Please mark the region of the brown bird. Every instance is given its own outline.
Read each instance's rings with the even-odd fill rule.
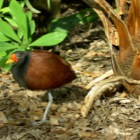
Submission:
[[[13,63],[13,65],[11,69],[12,75],[13,73],[13,78],[16,80],[19,85],[27,89],[34,90],[48,90],[60,87],[70,82],[76,78],[76,76],[70,65],[70,64],[60,57],[54,54],[44,50],[35,50],[33,51],[28,52],[24,51],[18,51],[12,54],[10,58],[6,63]],[[42,119],[40,122],[46,122],[46,118],[47,114],[52,102],[52,96],[50,92],[49,91],[48,97],[49,95],[49,102],[48,106],[47,106]]]

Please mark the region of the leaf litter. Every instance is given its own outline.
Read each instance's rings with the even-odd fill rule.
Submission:
[[[119,91],[110,95],[106,95],[106,94],[102,97],[95,101],[87,117],[83,118],[80,111],[84,101],[84,99],[88,91],[85,87],[95,78],[99,76],[112,69],[110,57],[110,53],[108,45],[106,44],[105,37],[102,30],[101,25],[100,29],[92,24],[88,25],[79,25],[71,32],[75,32],[79,34],[71,33],[68,39],[63,43],[55,48],[56,51],[60,51],[60,56],[67,58],[72,65],[75,70],[78,78],[71,83],[59,89],[51,90],[54,97],[54,101],[48,115],[48,123],[38,126],[34,126],[30,123],[35,120],[40,120],[48,100],[47,99],[47,91],[41,91],[37,92],[26,90],[18,86],[18,85],[13,79],[10,73],[1,73],[0,78],[0,139],[5,140],[65,140],[125,140],[140,140],[140,100],[128,95],[126,91],[126,95],[122,98],[119,97],[123,91]],[[93,38],[94,31],[96,31],[96,35],[98,35],[98,38],[94,39]],[[89,26],[93,26],[93,30],[89,30]],[[98,26],[101,21],[97,21]],[[81,28],[84,29],[81,34]],[[70,40],[72,36],[73,40]]]

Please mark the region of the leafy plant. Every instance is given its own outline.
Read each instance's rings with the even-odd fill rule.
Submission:
[[[4,0],[0,0],[0,19],[3,19],[9,22],[11,22],[11,17],[8,15],[10,11],[9,7],[3,7],[4,3]]]
[[[91,9],[86,9],[80,12],[67,17],[53,20],[49,28],[50,33],[48,33],[35,40],[33,40],[33,36],[35,32],[35,28],[36,28],[35,22],[32,18],[32,12],[30,12],[35,10],[34,9],[30,4],[28,0],[26,0],[20,1],[20,3],[15,0],[11,0],[9,6],[10,7],[4,7],[3,9],[4,0],[0,0],[0,67],[2,67],[6,71],[10,69],[10,66],[5,64],[7,60],[11,54],[12,53],[16,51],[28,51],[34,49],[35,46],[42,46],[47,47],[54,46],[61,42],[66,38],[67,34],[75,25],[80,23],[81,24],[90,23],[98,19],[98,17],[96,13]],[[25,12],[24,9],[24,5],[28,6],[31,11],[29,11]]]
[[[24,51],[33,49],[34,46],[53,46],[63,41],[67,35],[67,33],[61,32],[52,32],[44,35],[34,41],[32,37],[35,32],[35,23],[33,19],[32,18],[32,14],[30,11],[26,12],[24,12],[23,8],[20,3],[19,3],[15,0],[11,0],[9,7],[9,12],[11,16],[11,21],[9,22],[1,18],[0,21],[0,60],[0,67],[1,67],[6,70],[9,70],[10,66],[5,64],[6,60],[10,57],[8,56],[15,51],[20,50]],[[2,6],[2,0],[0,3],[0,6]]]
[[[85,9],[81,11],[78,13],[62,18],[53,20],[50,25],[49,30],[50,31],[52,32],[53,31],[69,32],[74,26],[78,24],[82,24],[91,23],[95,21],[99,18],[98,15],[94,12],[92,8],[88,8],[86,9]]]

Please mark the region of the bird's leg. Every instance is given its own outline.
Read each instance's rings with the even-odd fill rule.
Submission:
[[[48,105],[47,105],[43,115],[42,120],[41,120],[37,122],[33,122],[33,125],[37,125],[42,124],[47,122],[47,115],[53,101],[53,97],[50,91],[48,94],[48,101],[49,99]]]
[[[46,122],[47,121],[46,117],[47,119],[47,115],[53,101],[53,97],[50,91],[48,94],[48,101],[49,99],[48,105],[47,105],[44,113],[42,118],[41,122]]]

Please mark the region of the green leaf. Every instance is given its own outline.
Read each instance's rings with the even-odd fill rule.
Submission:
[[[0,42],[0,52],[9,50],[18,48],[20,46],[9,44],[11,43],[4,42]]]
[[[11,40],[0,32],[0,41],[2,42],[9,41]]]
[[[32,13],[30,12],[28,12],[26,13],[28,21],[29,29],[30,37],[35,31],[35,23],[33,19],[32,21]]]
[[[29,1],[30,0],[26,0],[25,2],[28,8],[34,13],[41,13],[41,12],[33,7]]]
[[[47,4],[49,11],[51,8],[51,0],[47,0]]]
[[[31,31],[31,36],[35,31],[35,22],[32,20],[30,23],[30,31],[31,29],[30,33]]]
[[[0,32],[5,35],[5,36],[10,38],[20,43],[21,41],[20,40],[10,25],[4,21],[0,20]]]
[[[52,46],[56,45],[61,42],[66,38],[67,34],[68,33],[62,32],[51,32],[53,33],[49,33],[45,35],[44,35],[38,39],[34,41],[34,42],[29,45],[30,46]]]
[[[10,4],[10,12],[13,17],[13,18],[18,26],[19,30],[21,31],[24,37],[24,43],[27,44],[28,44],[28,27],[26,14],[24,13],[23,9],[19,3],[15,0],[12,0]]]
[[[2,8],[4,1],[5,0],[0,0],[0,10]]]
[[[5,56],[7,55],[6,51],[2,51],[1,53],[0,51],[0,59]]]
[[[5,7],[1,9],[0,8],[0,12],[4,13],[3,14],[7,13],[11,12],[10,11],[9,7]]]
[[[58,19],[52,21],[51,26],[50,24],[49,30],[50,32],[54,31],[59,32],[57,31],[61,32],[59,31],[63,32],[67,32],[71,30],[74,26],[80,23],[84,24],[89,23],[91,23],[97,20],[98,19],[98,15],[90,8],[86,9],[78,13],[74,14],[73,15]]]
[[[16,27],[18,27],[14,20],[10,17],[4,17],[4,18],[8,23],[14,27],[18,28]]]
[[[9,55],[7,55],[3,57],[0,61],[0,67],[4,69],[5,71],[9,71],[11,69],[12,63],[11,65],[7,65],[6,63],[7,59],[8,61]]]

